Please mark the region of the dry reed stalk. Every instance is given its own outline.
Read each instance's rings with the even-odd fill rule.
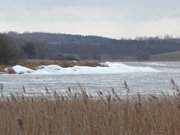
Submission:
[[[86,91],[82,91],[75,99],[71,91],[69,90],[70,97],[61,96],[56,91],[54,94],[54,98],[53,100],[46,97],[41,97],[37,98],[33,97],[30,98],[26,97],[17,97],[12,94],[5,100],[0,100],[0,133],[3,135],[57,135],[61,134],[66,135],[115,135],[119,134],[126,135],[179,135],[180,131],[180,119],[178,119],[180,116],[180,98],[172,97],[168,96],[166,97],[162,96],[162,97],[151,96],[146,98],[138,94],[134,101],[129,95],[126,99],[121,99],[114,89],[111,94],[103,98],[104,94],[101,92],[99,92],[100,97],[94,99],[89,97]]]

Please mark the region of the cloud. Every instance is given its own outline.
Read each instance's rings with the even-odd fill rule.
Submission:
[[[180,5],[180,1],[178,0],[140,0],[136,1],[128,0],[75,0],[28,0],[7,0],[0,2],[0,26],[1,24],[0,30],[5,31],[13,30],[20,31],[39,31],[56,32],[77,33],[89,35],[89,34],[98,35],[102,35],[120,38],[121,37],[148,36],[169,34],[176,35],[180,35],[178,24],[180,24],[180,10],[178,5]]]

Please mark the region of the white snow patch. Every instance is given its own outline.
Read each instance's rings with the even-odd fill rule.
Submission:
[[[62,66],[54,65],[40,66],[35,70],[18,65],[12,67],[18,75],[19,74],[51,74],[58,75],[60,74],[64,75],[68,74],[71,75],[76,74],[74,75],[85,74],[114,74],[125,73],[142,72],[157,72],[159,71],[151,67],[130,66],[122,63],[108,62],[104,62],[106,63],[100,63],[104,66],[91,67],[85,66],[77,66],[65,68],[61,67]]]
[[[31,69],[20,65],[15,65],[17,66],[13,66],[12,69],[18,74],[32,73],[34,70]]]
[[[155,69],[150,67],[144,67],[130,66],[122,63],[118,63],[107,62],[103,63],[100,63],[105,66],[101,67],[99,66],[95,67],[81,66],[77,66],[65,68],[61,67],[57,65],[42,66],[44,67],[42,68],[40,68],[33,72],[31,73],[34,74],[77,74],[75,75],[82,74],[112,74],[125,73],[142,72],[157,72],[159,71]]]
[[[48,66],[43,65],[42,66],[38,66],[37,68],[39,71],[39,69],[52,70],[61,70],[63,68],[61,66],[55,65],[46,65]]]
[[[50,65],[44,66],[46,65],[43,65],[38,67],[37,68],[32,74],[58,74],[56,73],[61,71],[60,70],[64,69],[60,66],[56,65]]]
[[[155,66],[168,66],[166,64],[162,63],[150,62],[151,63],[146,63],[146,65]]]

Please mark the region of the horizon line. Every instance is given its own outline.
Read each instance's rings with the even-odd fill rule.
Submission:
[[[22,32],[18,31],[4,31],[0,32],[1,33],[7,34],[12,33],[21,34],[32,33],[30,34],[37,33],[52,34],[62,34],[67,35],[78,36],[82,36],[86,37],[90,36],[94,37],[92,36],[96,37],[105,38],[119,40],[125,39],[126,40],[130,39],[128,40],[143,39],[141,40],[146,39],[152,38],[167,39],[176,39],[180,38],[180,36],[176,36],[169,34],[156,35],[152,36],[144,35],[144,36],[128,37],[123,37],[123,36],[119,38],[118,38],[111,36],[91,34],[74,33],[64,32],[58,32],[42,31],[20,31]]]

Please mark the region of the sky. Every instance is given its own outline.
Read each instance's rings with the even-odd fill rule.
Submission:
[[[171,35],[176,37],[180,37],[180,10],[179,6],[180,4],[180,0],[0,0],[0,32],[14,31],[21,32],[40,32],[63,33],[77,34],[88,35],[94,35],[110,37],[115,38],[128,38],[150,36],[158,36]]]

